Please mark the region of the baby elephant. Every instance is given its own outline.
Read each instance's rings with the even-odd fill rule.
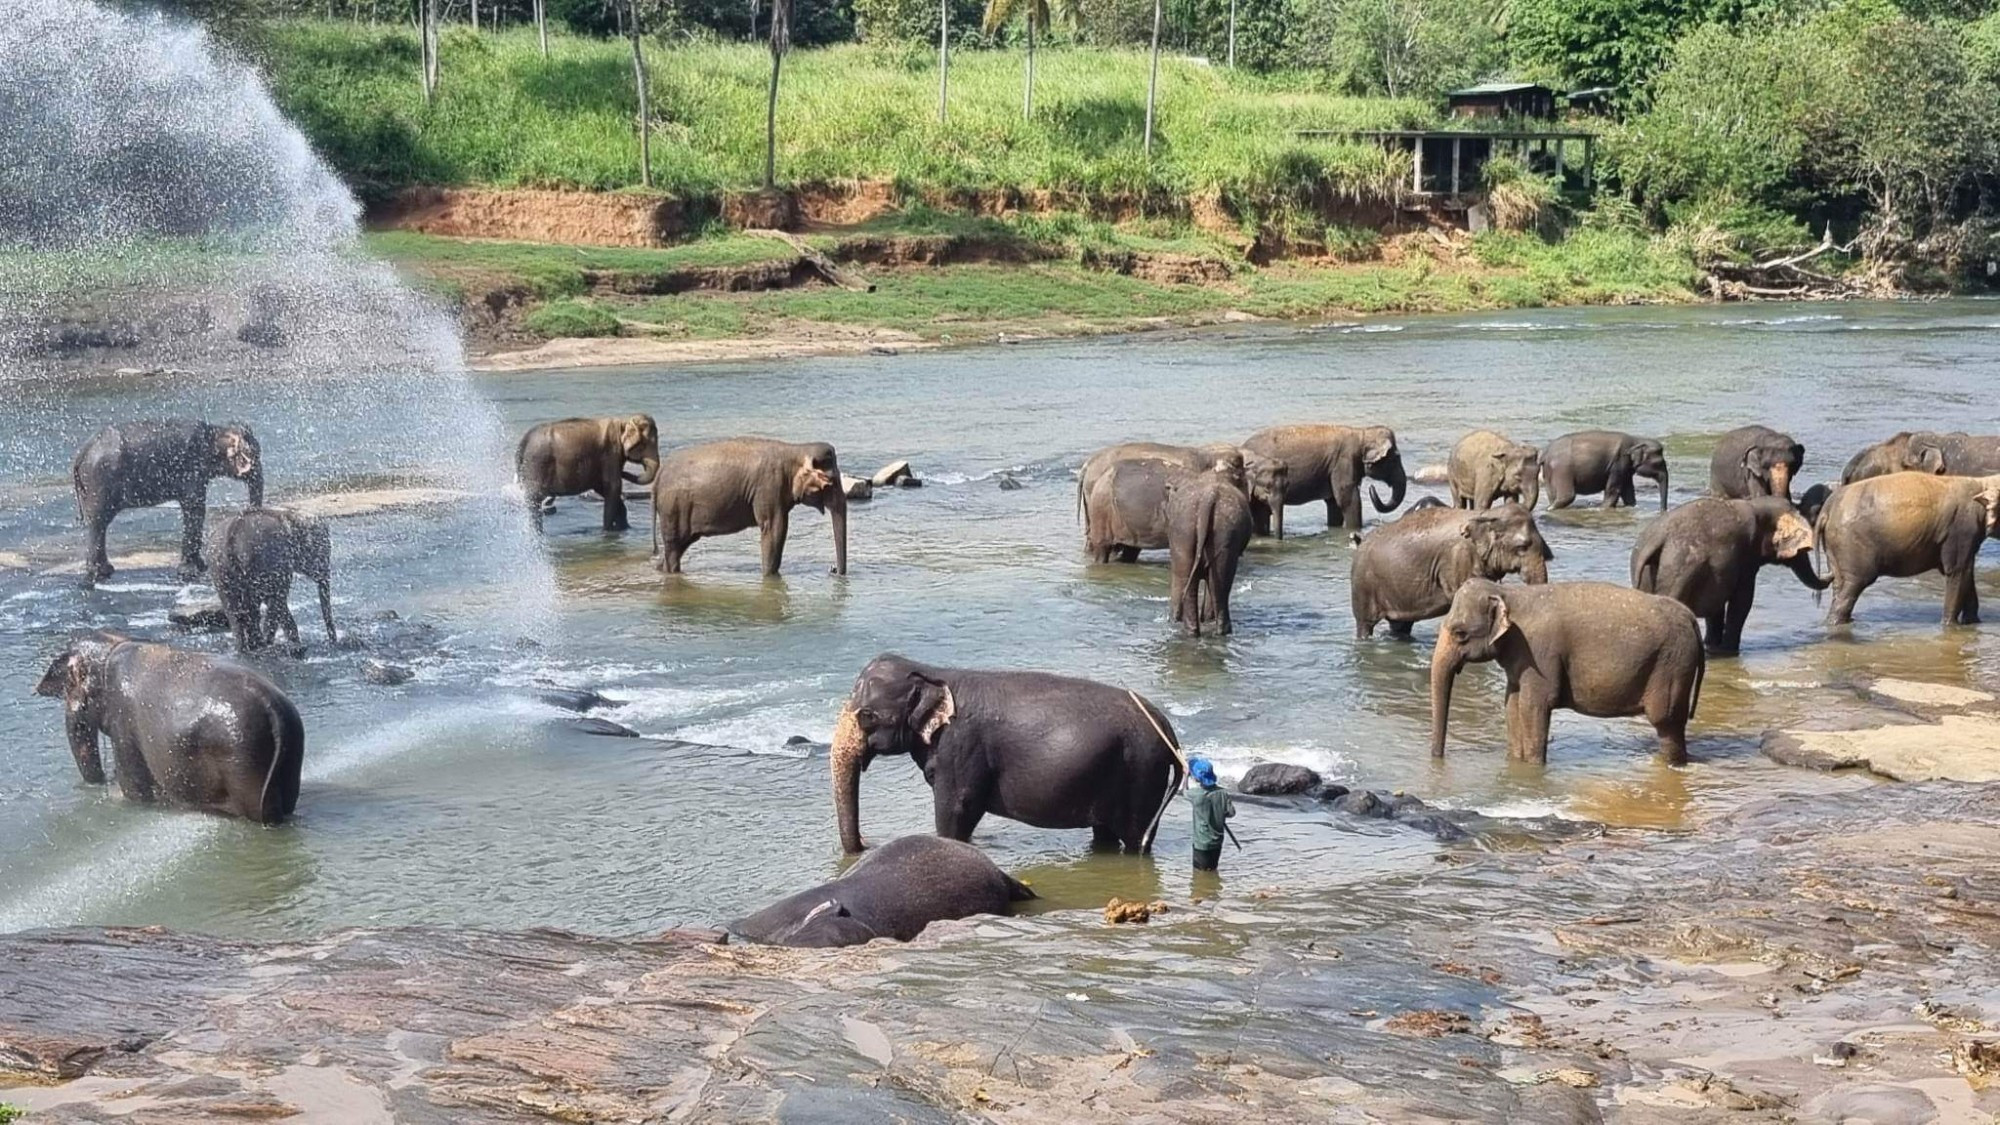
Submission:
[[[911,941],[930,923],[982,914],[1006,914],[1011,903],[1036,898],[1032,891],[1000,870],[982,851],[970,844],[935,836],[906,836],[894,840],[868,853],[839,878],[788,897],[726,927],[733,934],[752,942],[799,947],[830,947],[860,944],[876,938]]]
[[[1668,508],[1669,472],[1661,441],[1615,431],[1589,430],[1564,435],[1549,443],[1540,460],[1543,477],[1550,489],[1551,510],[1568,508],[1578,496],[1603,493],[1603,507],[1636,506],[1635,476],[1659,483],[1659,507],[1662,512]]]
[[[316,583],[321,613],[329,644],[338,643],[330,596],[330,538],[326,526],[315,518],[283,508],[252,509],[225,519],[214,534],[209,549],[213,562],[211,576],[240,652],[269,646],[282,626],[291,644],[299,643],[299,629],[288,605],[293,573],[304,575]]]
[[[1817,592],[1828,585],[1814,573],[1810,552],[1815,540],[1809,523],[1780,497],[1749,500],[1701,498],[1678,507],[1647,525],[1631,557],[1632,583],[1636,590],[1668,596],[1688,607],[1706,622],[1706,648],[1710,654],[1727,655],[1739,651],[1743,627],[1754,601],[1758,573],[1763,566],[1784,562],[1804,586]]]
[[[1515,442],[1493,431],[1482,430],[1466,435],[1454,447],[1448,462],[1448,479],[1454,507],[1484,510],[1500,499],[1517,499],[1525,509],[1532,510],[1538,500],[1541,450],[1534,446]]]
[[[630,529],[622,484],[652,485],[660,466],[658,432],[654,419],[644,413],[625,417],[574,418],[538,424],[525,433],[517,448],[517,475],[536,532],[541,530],[545,502],[556,496],[571,496],[594,490],[603,497],[603,529],[609,531]],[[636,463],[642,468],[637,476],[625,471],[626,463]]]
[[[1763,496],[1776,496],[1791,502],[1790,487],[1802,464],[1805,447],[1789,435],[1761,425],[1749,425],[1729,431],[1721,436],[1711,458],[1711,494],[1725,498],[1748,499]]]
[[[1662,761],[1678,766],[1686,761],[1685,727],[1694,713],[1705,668],[1701,637],[1693,613],[1673,600],[1604,583],[1568,582],[1537,586],[1503,586],[1485,579],[1472,579],[1458,589],[1435,646],[1431,664],[1432,756],[1443,755],[1452,688],[1456,675],[1467,662],[1499,661],[1507,674],[1506,712],[1509,759],[1546,765],[1551,712],[1559,705],[1593,717],[1644,715],[1657,731]]]
[[[1244,493],[1213,473],[1185,473],[1168,480],[1166,510],[1172,579],[1170,617],[1199,636],[1203,620],[1216,620],[1223,636],[1232,632],[1230,598],[1239,561],[1253,534],[1249,500]]]
[[[120,789],[128,800],[178,805],[239,816],[271,825],[292,815],[298,798],[305,732],[296,708],[276,686],[251,670],[233,662],[108,634],[78,641],[54,661],[35,688],[36,694],[65,700],[67,738],[80,773],[88,784],[106,783],[99,747],[100,734],[111,741]]]
[[[1945,575],[1944,624],[1976,624],[1979,620],[1974,564],[1982,544],[2000,525],[2000,475],[1981,477],[1936,476],[1918,472],[1897,472],[1840,486],[1832,492],[1818,518],[1817,532],[1830,564],[1834,592],[1828,624],[1847,624],[1859,595],[1879,577],[1909,577],[1935,570]]]
[[[1552,552],[1528,509],[1509,503],[1479,514],[1436,505],[1418,507],[1366,537],[1352,556],[1350,587],[1357,638],[1369,638],[1378,622],[1387,619],[1392,635],[1408,637],[1415,622],[1445,615],[1459,586],[1473,577],[1497,581],[1509,574],[1521,574],[1529,584],[1546,584]]]

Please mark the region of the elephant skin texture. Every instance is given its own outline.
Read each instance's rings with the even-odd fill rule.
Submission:
[[[1847,483],[1903,471],[1913,471],[1941,475],[1975,477],[2000,474],[2000,437],[1972,435],[1961,432],[1906,432],[1868,447],[1853,457],[1844,468],[1841,481]]]
[[[1711,494],[1720,498],[1751,499],[1762,496],[1777,496],[1791,502],[1790,486],[1802,466],[1804,446],[1788,435],[1761,425],[1749,425],[1728,432],[1720,438],[1711,458]]]
[[[219,425],[188,419],[134,421],[105,428],[81,445],[71,467],[79,514],[86,528],[87,544],[83,570],[86,587],[115,573],[106,554],[106,530],[119,511],[175,502],[181,507],[183,528],[179,574],[183,581],[192,581],[207,568],[200,551],[209,479],[223,476],[246,483],[250,508],[263,506],[264,482],[259,442],[247,426],[234,423]]]
[[[1661,760],[1674,766],[1686,762],[1685,726],[1694,713],[1706,662],[1694,613],[1671,599],[1596,582],[1568,582],[1537,586],[1507,586],[1475,578],[1459,588],[1439,634],[1431,661],[1432,755],[1443,756],[1453,681],[1466,662],[1499,661],[1507,675],[1506,702],[1510,760],[1546,764],[1551,712],[1559,706],[1593,717],[1645,716],[1658,732]]]
[[[890,841],[862,857],[841,877],[790,896],[727,926],[729,933],[754,943],[815,948],[856,945],[883,937],[904,943],[915,938],[931,923],[983,914],[1005,915],[1012,903],[1034,899],[1033,891],[998,868],[982,851],[968,843],[932,836],[907,836]]]
[[[1078,473],[1078,514],[1086,529],[1092,526],[1090,504],[1102,481],[1117,464],[1132,461],[1151,462],[1192,473],[1214,472],[1254,500],[1282,495],[1285,485],[1286,466],[1222,442],[1193,447],[1151,442],[1129,442],[1103,448],[1090,455]]]
[[[1935,570],[1945,575],[1944,624],[1976,624],[1979,620],[1974,564],[1982,544],[2000,525],[2000,475],[1981,477],[1937,476],[1921,472],[1899,472],[1845,484],[1834,490],[1821,511],[1814,530],[1830,565],[1833,596],[1827,619],[1829,624],[1847,624],[1859,596],[1880,577],[1911,577]]]
[[[1480,430],[1466,435],[1455,445],[1448,461],[1448,480],[1454,508],[1485,510],[1502,498],[1516,501],[1531,511],[1539,498],[1541,451],[1535,446],[1516,442],[1494,431]]]
[[[1350,590],[1357,638],[1367,639],[1379,621],[1388,620],[1392,634],[1407,638],[1414,622],[1443,616],[1449,610],[1454,593],[1466,580],[1476,577],[1497,581],[1509,574],[1521,574],[1529,584],[1546,584],[1553,553],[1528,510],[1511,502],[1485,512],[1473,512],[1434,505],[1416,508],[1365,537],[1351,559]]]
[[[1401,506],[1409,482],[1394,431],[1386,426],[1355,427],[1325,424],[1303,424],[1272,427],[1257,432],[1241,443],[1244,451],[1285,465],[1284,504],[1296,505],[1322,501],[1326,504],[1328,527],[1357,531],[1362,527],[1361,486],[1364,479],[1386,483],[1392,491],[1386,500],[1371,486],[1368,499],[1378,513],[1386,514]],[[1283,516],[1280,507],[1253,497],[1252,511],[1257,535],[1276,533],[1282,538]]]
[[[1161,817],[1186,775],[1166,714],[1130,691],[1097,682],[1036,672],[970,670],[929,666],[886,653],[862,669],[836,728],[830,753],[835,810],[844,851],[862,851],[858,809],[860,775],[877,756],[909,754],[932,789],[937,836],[964,841],[988,813],[1047,829],[1091,828],[1095,845],[1149,853]]]
[[[658,567],[667,574],[680,574],[685,550],[703,537],[733,534],[756,526],[760,532],[762,571],[766,576],[778,575],[787,538],[790,510],[803,503],[828,514],[832,529],[836,574],[847,574],[847,499],[840,485],[841,475],[834,447],[825,443],[788,443],[765,438],[740,437],[679,449],[666,457],[653,483],[654,549]]]
[[[1170,462],[1148,458],[1124,458],[1111,461],[1090,480],[1089,490],[1079,494],[1080,512],[1084,520],[1086,552],[1093,562],[1106,563],[1114,558],[1128,563],[1137,561],[1140,550],[1170,547],[1167,506],[1170,483],[1212,475],[1233,491],[1241,479],[1240,461],[1213,461],[1208,467],[1191,470]]]
[[[572,496],[594,491],[603,498],[602,526],[605,531],[629,530],[624,483],[651,486],[661,465],[657,425],[651,415],[637,414],[625,417],[573,418],[537,424],[524,434],[517,447],[516,472],[534,528],[541,531],[546,501],[558,496]],[[628,462],[642,466],[637,476],[624,470]]]
[[[1640,477],[1659,483],[1659,509],[1664,512],[1668,506],[1669,471],[1661,441],[1616,431],[1590,430],[1563,435],[1550,442],[1541,455],[1541,474],[1549,490],[1550,510],[1568,509],[1578,496],[1602,494],[1604,508],[1636,506],[1635,478]]]
[[[64,699],[68,741],[80,773],[88,784],[105,784],[99,736],[111,743],[119,787],[127,799],[196,808],[274,824],[289,818],[297,804],[304,747],[304,729],[298,711],[281,690],[251,669],[227,660],[106,634],[77,641],[53,662],[34,690],[40,696]]]
[[[1742,631],[1754,601],[1759,572],[1763,566],[1785,564],[1806,588],[1819,592],[1828,585],[1814,573],[1811,551],[1815,540],[1809,522],[1778,496],[1740,500],[1707,497],[1681,505],[1647,525],[1630,559],[1633,588],[1670,597],[1686,606],[1704,621],[1708,653],[1730,655],[1739,651]]]
[[[299,628],[289,608],[292,575],[303,574],[315,583],[322,619],[330,646],[339,641],[331,606],[330,581],[330,536],[326,525],[317,519],[282,508],[260,508],[232,516],[221,522],[211,540],[210,553],[213,563],[211,575],[239,651],[249,651],[270,645],[281,627],[293,645],[299,642]]]
[[[1203,620],[1214,620],[1223,636],[1232,633],[1231,595],[1239,562],[1253,535],[1248,497],[1214,473],[1178,475],[1169,482],[1166,505],[1172,584],[1170,598],[1170,618],[1199,636]]]

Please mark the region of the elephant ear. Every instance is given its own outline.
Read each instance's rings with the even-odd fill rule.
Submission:
[[[1382,426],[1368,430],[1362,452],[1363,462],[1371,465],[1392,455],[1395,451],[1395,440],[1393,432]]]
[[[1493,610],[1492,617],[1493,626],[1488,642],[1496,645],[1511,627],[1511,621],[1503,595],[1496,592],[1488,596]]]
[[[955,699],[948,685],[935,681],[927,681],[926,689],[919,695],[918,714],[912,716],[920,722],[917,733],[921,743],[926,746],[932,746],[939,731],[951,723],[955,715]]]
[[[38,682],[33,693],[40,697],[59,698],[68,696],[81,679],[80,662],[74,651],[65,651],[55,659]]]
[[[1792,511],[1785,511],[1779,515],[1770,537],[1769,551],[1771,556],[1780,560],[1792,559],[1801,552],[1811,550],[1815,544],[1811,527],[1802,516]]]
[[[800,500],[820,495],[832,484],[830,473],[807,461],[800,464],[793,475],[793,498]]]
[[[2000,479],[1982,489],[1976,496],[1984,509],[1984,526],[1988,535],[1994,534],[1996,530],[2000,530]]]
[[[1947,472],[1943,449],[1934,441],[1928,440],[1911,440],[1904,459],[1911,468],[1937,475],[1943,475]]]

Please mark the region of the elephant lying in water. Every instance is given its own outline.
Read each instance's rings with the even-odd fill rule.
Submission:
[[[1364,478],[1388,484],[1392,492],[1386,501],[1371,487],[1368,498],[1378,513],[1392,512],[1404,502],[1408,481],[1393,429],[1385,426],[1354,427],[1339,425],[1303,424],[1271,427],[1253,434],[1241,444],[1245,451],[1282,464],[1286,471],[1283,485],[1284,505],[1325,501],[1329,528],[1343,527],[1351,531],[1362,527],[1361,485]],[[1283,506],[1252,497],[1252,513],[1258,535],[1274,529],[1282,538]]]
[[[932,922],[985,914],[1006,914],[1011,903],[1034,899],[1033,891],[999,869],[981,850],[969,844],[934,836],[907,836],[890,841],[864,856],[839,878],[795,894],[726,926],[730,933],[761,944],[820,948],[859,944],[879,938],[910,942]]]
[[[1733,654],[1739,651],[1743,627],[1754,601],[1757,580],[1761,567],[1784,562],[1805,587],[1819,592],[1828,585],[1813,572],[1810,552],[1815,540],[1809,523],[1785,501],[1776,496],[1745,500],[1704,497],[1681,505],[1647,525],[1631,557],[1633,588],[1674,598],[1706,622],[1706,650],[1713,654]]]
[[[1974,568],[1982,543],[2000,527],[2000,475],[1981,477],[1944,477],[1915,472],[1899,472],[1849,483],[1834,490],[1819,515],[1815,530],[1829,562],[1834,593],[1827,620],[1829,624],[1849,624],[1857,598],[1880,577],[1909,577],[1937,570],[1945,576],[1944,624],[1976,624],[1979,620]]]
[[[79,514],[88,532],[83,582],[88,586],[113,575],[104,540],[110,523],[120,511],[177,501],[182,512],[181,580],[192,581],[207,568],[200,554],[208,481],[218,476],[242,480],[248,487],[248,506],[255,508],[263,505],[264,483],[259,442],[247,426],[233,423],[222,425],[187,419],[129,422],[105,428],[81,445],[72,463],[72,474]]]
[[[654,550],[659,570],[678,574],[687,548],[704,537],[733,534],[754,526],[759,528],[763,574],[770,577],[779,573],[788,533],[790,509],[802,503],[827,513],[832,527],[836,575],[847,573],[847,501],[834,448],[826,443],[795,444],[755,437],[741,437],[678,449],[666,458],[653,482]]]
[[[1458,587],[1473,577],[1497,581],[1509,574],[1521,574],[1530,585],[1548,583],[1548,563],[1554,556],[1531,514],[1519,505],[1509,503],[1479,514],[1435,504],[1416,508],[1365,537],[1352,556],[1350,586],[1357,638],[1370,638],[1377,623],[1386,619],[1394,636],[1408,637],[1414,622],[1444,616]]]
[[[306,575],[316,583],[321,613],[329,644],[338,643],[330,597],[330,537],[325,524],[314,518],[282,508],[261,508],[231,516],[219,525],[209,550],[215,561],[211,576],[240,652],[268,646],[282,627],[293,645],[299,641],[299,629],[288,605],[293,573]]]
[[[1661,441],[1615,431],[1589,430],[1563,435],[1550,442],[1541,455],[1541,473],[1550,490],[1551,511],[1569,507],[1579,495],[1602,494],[1604,508],[1636,505],[1635,478],[1642,477],[1659,483],[1659,509],[1664,512],[1668,506],[1669,472]]]
[[[254,671],[234,662],[109,634],[77,641],[53,662],[35,688],[36,695],[64,699],[67,740],[83,779],[92,785],[106,782],[99,746],[100,735],[110,739],[120,788],[127,799],[187,806],[273,824],[290,817],[297,803],[305,733],[298,711],[281,690]]]
[[[2000,436],[1980,436],[1957,432],[1903,432],[1858,452],[1845,466],[1841,480],[1846,483],[1902,471],[1915,471],[1941,475],[1974,477],[2000,474]]]
[[[525,433],[517,446],[516,472],[535,530],[541,531],[545,501],[557,496],[572,496],[595,490],[603,499],[602,527],[608,531],[630,529],[622,484],[652,485],[660,467],[658,432],[654,419],[644,413],[625,417],[573,418],[538,424]],[[628,462],[642,466],[637,476],[624,471]]]
[[[1721,498],[1750,499],[1762,496],[1777,496],[1791,502],[1790,487],[1803,462],[1804,446],[1788,435],[1761,425],[1749,425],[1724,433],[1711,457],[1711,493]]]
[[[1466,435],[1454,446],[1448,462],[1448,477],[1453,507],[1485,510],[1501,499],[1517,500],[1524,509],[1532,510],[1538,500],[1540,479],[1540,450],[1535,446],[1516,442],[1494,431],[1480,430]]]
[[[967,841],[988,812],[1052,830],[1091,827],[1095,844],[1148,853],[1164,810],[1182,784],[1185,775],[1166,715],[1134,693],[1091,681],[1036,672],[992,671],[934,667],[885,653],[862,669],[834,733],[831,751],[833,794],[842,846],[849,853],[863,850],[858,813],[860,775],[877,756],[908,753],[932,789],[937,835]]]

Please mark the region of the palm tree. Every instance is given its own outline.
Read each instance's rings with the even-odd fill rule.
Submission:
[[[1146,104],[1143,147],[1145,156],[1150,160],[1153,142],[1158,73],[1160,37],[1163,14],[1162,0],[1154,0],[1154,6],[1149,79]]]
[[[764,188],[775,188],[775,117],[782,58],[790,47],[790,24],[792,0],[771,0],[771,14],[768,43],[771,57],[771,68],[767,97],[766,157],[764,175]],[[757,12],[754,3],[752,12],[753,24]]]
[[[1057,7],[1052,14],[1050,0],[988,0],[983,22],[985,31],[991,35],[1007,23],[1017,11],[1023,13],[1026,26],[1026,60],[1024,84],[1024,117],[1032,118],[1035,65],[1035,44],[1037,30],[1046,34],[1054,16],[1073,26],[1081,20],[1080,0],[1055,0]]]
[[[651,189],[650,147],[649,80],[643,51],[639,4],[638,0],[630,0],[628,29],[632,52],[637,100],[637,120],[640,158],[641,186]]]

